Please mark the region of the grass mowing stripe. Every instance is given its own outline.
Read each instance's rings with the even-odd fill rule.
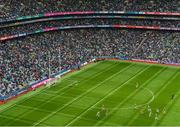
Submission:
[[[90,78],[88,77],[88,80],[83,80],[83,82],[88,82],[91,79],[95,77],[96,77],[102,73],[104,73],[104,71],[100,71],[100,72],[98,72],[92,75],[92,76],[90,76]],[[61,92],[62,90],[69,89],[69,85],[67,85],[66,86],[62,88],[62,90],[59,89],[56,93],[54,93],[54,97],[58,97],[59,95],[57,95],[58,93]],[[103,67],[104,69],[108,67],[110,67],[109,70],[112,69],[116,64],[113,65],[112,63],[111,65],[107,64],[108,66]],[[48,94],[50,92],[48,91],[49,89],[46,90],[45,88],[45,91],[43,91],[43,93],[40,94],[44,94],[47,93]],[[56,88],[58,85],[56,85]],[[97,67],[97,65],[95,67]],[[107,71],[107,70],[104,70]],[[104,63],[103,63],[104,64]],[[98,65],[99,65],[99,64]],[[101,66],[102,67],[102,66]],[[82,83],[82,82],[81,82]],[[59,83],[58,83],[59,84]]]
[[[68,80],[69,75],[73,75],[71,77],[71,79],[76,77],[80,75],[86,75],[86,73],[88,74],[92,74],[88,76],[87,79],[83,79],[81,78],[77,80],[82,81],[89,79],[89,77],[94,78],[92,77],[96,77],[97,74],[102,73],[103,73],[104,69],[106,68],[113,67],[113,64],[116,65],[114,64],[118,62],[111,62],[111,64],[106,62],[107,61],[102,61],[98,63],[94,63],[93,66],[88,67],[90,68],[82,67],[84,68],[79,71],[76,71],[67,75],[68,76],[62,77],[64,78],[63,81]],[[59,86],[61,86],[63,84],[62,80],[60,83],[58,80],[56,87],[57,88],[59,89]],[[98,69],[101,68],[100,70],[102,71],[94,72],[94,71]],[[43,91],[46,92],[50,92],[50,88],[48,91]],[[85,70],[83,69],[86,68]],[[57,85],[60,84],[61,84],[61,85]]]
[[[56,111],[50,114],[38,122],[33,125],[35,126],[39,124],[47,119],[55,114],[59,111],[61,110],[75,101],[85,95],[91,91],[95,89],[99,86],[101,85],[106,81],[110,79],[114,76],[120,73],[124,70],[125,70],[133,65],[134,64],[131,64],[129,65],[116,73],[106,79],[101,82],[97,84],[93,87],[79,96],[75,98],[62,107],[60,108]]]
[[[178,70],[176,74],[171,77],[173,78],[170,78],[170,80],[165,84],[163,88],[161,88],[156,94],[158,95],[154,95],[158,97],[155,99],[155,103],[154,101],[152,105],[157,105],[155,104],[159,103],[159,99],[156,99],[163,95],[160,94],[164,93],[164,91],[168,89],[169,92],[170,88],[169,90],[169,84],[171,87],[171,82],[177,79],[175,78],[179,76],[177,76],[178,72]],[[165,102],[166,102],[168,97],[167,96],[166,100],[163,101],[163,103],[161,101],[160,105],[164,103]],[[151,121],[153,121],[155,120],[153,119],[154,120],[150,119],[146,121],[148,122],[147,123]],[[159,104],[158,107],[156,106],[152,106],[154,107],[159,108]],[[173,76],[174,76],[175,77],[173,77]],[[164,96],[163,97],[164,99]],[[166,105],[166,104],[165,103],[165,105]],[[155,111],[155,108],[154,109]],[[137,119],[138,119],[138,118],[137,117]],[[150,123],[150,125],[151,125],[151,124]]]
[[[171,108],[171,104],[175,104],[173,103],[176,101],[171,99],[172,94],[176,94],[178,91],[180,87],[179,82],[180,82],[180,78],[173,78],[175,79],[171,80],[171,85],[169,85],[160,93],[162,94],[159,94],[158,98],[157,98],[153,104],[155,105],[160,104],[158,100],[157,102],[157,99],[159,100],[163,100],[160,98],[165,98],[163,97],[167,98],[163,101],[164,106],[165,105],[164,107],[166,107],[166,111],[167,113]],[[180,71],[177,71],[179,72],[175,75],[173,76],[176,77],[180,77]],[[169,110],[168,109],[168,104],[170,104]],[[160,123],[160,121],[163,119],[161,119],[157,122]],[[151,121],[151,125],[153,122],[155,121]],[[161,118],[163,118],[162,116]],[[175,86],[177,87],[174,87]]]
[[[106,68],[110,66],[111,67],[106,70],[98,72],[92,76],[90,76],[85,80],[84,80],[81,82],[78,83],[81,84],[85,82],[89,82],[89,80],[93,79],[102,74],[103,73],[104,73],[112,69],[116,66],[117,66],[117,63],[114,63],[114,65],[105,66]],[[69,84],[67,87],[68,91],[69,89]],[[56,93],[59,94],[59,92]]]
[[[83,79],[82,82],[86,82],[89,81],[91,79],[101,74],[101,73],[104,73],[104,71],[97,72],[93,74],[91,76],[89,76],[87,80],[85,80]],[[103,66],[101,66],[104,69],[108,67],[111,67],[109,69],[112,69],[113,67],[117,65],[115,63],[111,64],[110,65],[108,64],[104,66],[104,62],[103,62]],[[64,91],[65,89],[69,89],[69,84],[62,88]],[[56,94],[58,94],[59,92],[62,92],[60,90],[57,91],[56,94],[54,92],[55,96],[58,96]],[[97,67],[98,68],[99,64],[98,64],[98,66],[97,65],[94,67],[94,70]],[[44,91],[48,93],[49,92],[49,89],[48,90]],[[56,85],[55,87],[58,87],[59,85]],[[79,72],[78,75],[81,75]],[[66,80],[67,78],[63,80]],[[101,65],[102,65],[102,62]],[[107,71],[107,70],[104,70]],[[60,83],[57,83],[60,84]],[[107,65],[108,65],[108,66]],[[83,72],[84,72],[84,71]],[[87,71],[86,72],[87,72]],[[58,88],[59,89],[59,88]],[[43,93],[44,94],[44,93]]]
[[[174,74],[176,74],[177,71],[172,70],[174,71],[169,71],[169,67],[166,67],[166,70],[164,71],[150,83],[149,83],[147,87],[148,87],[152,90],[155,90],[153,91],[154,93],[159,92],[159,90],[163,88],[168,81],[172,79],[170,78],[172,78]],[[126,120],[128,121],[123,124],[123,125],[127,125],[131,122],[129,121],[134,121],[132,120],[136,118],[134,117],[137,117],[139,113],[137,113],[137,112],[130,115],[133,116],[128,118],[131,120]],[[164,81],[162,81],[158,79],[162,79]],[[167,77],[168,77],[168,79],[164,78]],[[149,118],[147,115],[148,119],[149,119]]]
[[[34,110],[30,111],[27,113],[19,116],[22,117],[24,115],[28,115],[26,114],[33,112],[33,111]],[[114,68],[112,67],[116,66],[117,62],[116,63],[114,66],[110,65],[104,67],[107,67],[112,66],[109,68],[111,69],[111,67]],[[99,72],[102,73],[104,72]],[[32,98],[27,98],[30,99]],[[105,71],[107,71],[106,69]],[[95,76],[94,74],[93,76]],[[22,102],[24,102],[23,100]],[[114,61],[114,63],[115,63],[115,62]],[[99,74],[99,73],[98,72],[98,74]],[[46,90],[46,89],[45,88],[45,90]],[[41,90],[41,92],[42,92],[42,91]],[[55,94],[55,96],[56,96],[56,95]],[[16,104],[17,104],[17,103],[16,102]],[[17,116],[17,118],[18,118],[18,117]]]
[[[122,73],[121,76],[122,78],[122,75],[129,74],[127,73]],[[135,68],[135,67],[134,66],[134,68]],[[141,66],[141,68],[142,68],[142,67]],[[127,71],[126,70],[126,72],[127,72]],[[129,70],[129,72],[130,72],[130,71]],[[118,79],[118,78],[117,77],[117,79]],[[119,82],[119,81],[118,80],[118,82]],[[103,89],[102,90],[103,92]],[[73,107],[72,106],[72,108],[73,108]],[[68,109],[67,108],[67,110],[68,110]],[[78,115],[78,114],[77,113],[77,115]]]
[[[81,113],[81,109],[78,109],[73,111],[74,107],[84,107],[84,109],[88,108],[91,105],[95,103],[99,99],[104,96],[109,92],[120,84],[124,82],[131,77],[140,70],[142,70],[143,66],[141,66],[137,65],[132,67],[120,74],[115,77],[112,78],[114,79],[109,80],[104,83],[105,84],[97,88],[93,91],[88,94],[84,97],[83,97],[79,100],[67,107],[60,112],[62,112],[70,114],[76,114],[77,116]],[[87,96],[94,97],[94,100],[91,101],[90,99],[88,102],[86,98]],[[62,125],[66,125],[70,119],[67,121],[59,124]],[[124,75],[128,75],[126,77],[122,76]],[[118,78],[118,82],[117,80]],[[116,83],[115,81],[116,79]],[[119,81],[120,80],[122,81]]]
[[[14,121],[15,117],[9,116],[0,115],[0,118],[11,119],[9,120]],[[24,123],[28,123],[27,124],[31,125],[30,121],[19,119],[16,120],[20,121]],[[4,126],[1,121],[0,126]],[[7,125],[7,123],[4,124]]]
[[[100,86],[91,91],[64,108],[61,111],[57,112],[51,117],[39,124],[39,126],[46,125],[46,126],[51,125],[51,126],[58,125],[66,125],[77,117],[79,116],[79,118],[69,125],[84,125],[88,126],[99,122],[97,121],[101,120],[102,125],[113,125],[117,126],[122,125],[127,125],[128,122],[137,115],[137,117],[133,123],[135,125],[179,125],[180,123],[178,116],[179,116],[178,112],[180,111],[178,105],[180,101],[177,103],[175,103],[178,96],[176,96],[174,101],[169,101],[171,96],[175,93],[177,95],[178,87],[180,87],[178,84],[180,75],[175,75],[174,80],[171,80],[172,76],[178,72],[177,68],[173,68],[167,67],[166,71],[164,71],[155,78],[145,87],[140,90],[140,88],[136,88],[136,83],[139,82],[139,86],[154,75],[156,69],[155,65],[153,65],[155,69],[152,69],[152,72],[148,71],[145,73],[139,75],[139,76],[122,87],[117,91],[106,97],[104,97],[122,84],[134,74],[138,72],[139,69],[149,65],[145,64],[136,64],[138,69],[133,66],[134,69],[131,68],[105,82]],[[29,99],[23,103],[24,107],[18,104],[9,110],[1,113],[0,117],[0,125],[11,125],[16,126],[20,125],[23,126],[32,125],[39,121],[43,118],[47,116],[51,113],[57,111],[61,107],[65,105],[72,100],[88,90],[113,74],[119,70],[120,66],[115,67],[111,71],[107,71],[96,77],[86,82],[83,81],[88,79],[90,75],[96,74],[96,72],[107,70],[104,65],[111,65],[117,62],[111,61],[107,61],[105,62],[101,62],[95,69],[91,68],[85,74],[80,71],[72,73],[74,74],[69,74],[64,79],[62,83],[54,88],[47,89],[42,93]],[[126,110],[123,109],[130,106],[133,107],[135,103],[138,104],[145,104],[152,96],[144,88],[153,91],[157,97],[151,106],[153,113],[152,117],[149,118],[148,113],[146,110],[147,106],[143,106],[142,108]],[[114,110],[118,111],[116,113],[112,113],[109,119],[105,120],[103,116],[98,120],[95,116],[97,112],[101,107],[103,103],[108,108],[108,112]],[[58,94],[57,91],[68,84],[72,83],[71,79],[73,78],[78,81],[80,80],[82,81],[81,85],[77,84],[65,90],[61,91]],[[1,106],[0,111],[20,100],[26,99],[26,97],[32,95],[34,92],[30,92],[30,93],[14,100],[6,105]],[[154,120],[155,112],[158,107],[160,109],[160,113],[157,114],[159,118],[158,122]],[[140,91],[131,98],[131,100],[126,98],[136,89]],[[162,111],[162,107],[166,107],[167,111],[166,115],[161,115]],[[123,100],[125,102],[117,108],[116,108]],[[144,113],[140,115],[139,111],[143,109]],[[41,88],[35,92],[38,92],[45,89]],[[45,102],[54,97],[50,102],[47,103]],[[61,96],[57,96],[63,92],[64,92]],[[123,62],[120,62],[124,68]],[[98,103],[103,97],[104,99]],[[81,114],[85,111],[88,112]],[[1,117],[2,116],[7,117],[5,118]],[[163,66],[158,66],[161,68]],[[161,88],[163,90],[158,90]],[[117,109],[120,107],[122,109]],[[169,82],[165,82],[169,80]],[[44,106],[40,106],[44,104]]]
[[[3,110],[0,110],[0,113],[15,106],[17,104],[23,101],[25,101],[33,97],[34,96],[35,96],[46,90],[44,87],[42,90],[40,90],[39,89],[42,89],[40,88],[38,89],[39,91],[37,92],[35,92],[31,95],[26,98],[23,99],[18,101],[18,102],[15,103],[7,107],[3,108]],[[102,62],[92,64],[91,66],[91,64],[83,67],[79,72],[81,72],[81,73],[85,71],[86,73],[88,70],[89,68],[89,70],[98,67],[96,66],[102,63],[107,63],[107,61],[100,61]],[[70,75],[77,74],[77,72],[75,72],[73,73],[68,75],[64,77],[61,78],[65,79],[69,77],[69,76],[73,77]],[[108,65],[111,66],[113,65]]]
[[[21,105],[19,105],[17,106],[21,108],[30,109],[31,111],[34,110],[43,112],[52,113],[50,111],[43,109],[33,107]]]
[[[88,71],[92,71],[95,70],[101,66],[99,65],[102,65],[103,63],[103,65],[108,67],[112,65],[112,62],[111,64],[106,61],[101,61],[97,63],[87,64],[89,65],[84,66],[78,71],[76,71],[65,76],[62,78],[66,79],[70,77],[73,78],[79,75],[85,74],[90,72]],[[103,66],[102,69],[104,68]]]
[[[164,90],[169,88],[168,87],[168,86],[171,82],[172,81],[176,79],[178,72],[178,71],[175,73],[176,74],[171,77],[170,76],[170,81],[169,79],[167,83],[166,81],[166,83],[156,94],[155,92],[155,97],[156,97],[154,101],[151,105],[153,107],[155,108],[153,109],[157,109],[154,107],[160,108],[156,106],[155,107],[156,103],[160,100],[158,99],[157,98],[162,95],[160,94],[163,93]],[[143,120],[144,124],[152,125],[147,123],[154,121],[154,119],[145,119],[141,116],[137,114],[125,125],[134,125],[138,124],[142,125],[142,121],[141,123],[136,122],[139,121],[141,119],[142,120],[143,118],[144,122]],[[163,100],[165,101],[164,98]]]
[[[62,98],[63,99],[68,99],[66,98],[70,99],[73,97],[71,96],[65,96],[59,95],[58,97]],[[38,98],[37,98],[33,98],[33,100],[38,101],[46,101]],[[94,99],[94,97],[85,97],[88,99]],[[23,105],[16,105],[19,106],[25,106]],[[53,102],[51,103],[55,103],[57,102]],[[59,101],[58,99],[57,101]],[[33,108],[32,106],[31,108]],[[28,107],[29,107],[29,106],[28,105]]]
[[[166,109],[170,111],[166,112],[168,113],[164,115],[166,116],[161,120],[160,118],[161,123],[160,121],[160,125],[159,123],[158,126],[176,126],[180,125],[180,119],[179,121],[180,115],[180,93],[177,93],[177,95],[175,97],[174,103],[176,103],[172,105],[174,106],[169,110],[169,109]]]
[[[112,69],[113,68],[117,68],[115,67],[119,65],[120,64],[116,62],[116,63],[113,64],[115,65],[111,65],[111,67],[103,72],[100,72],[100,74],[102,73],[106,73],[105,72]],[[23,117],[23,115],[27,115],[32,112],[34,111],[32,110],[31,112],[31,110],[25,114],[24,114],[19,117]],[[44,105],[49,102],[45,102],[47,103],[42,103],[42,105]],[[53,97],[56,98],[58,96],[56,95]],[[131,64],[125,64],[127,66]],[[96,76],[94,74],[93,77],[95,76],[96,78],[97,74]],[[63,94],[62,92],[61,95]],[[98,74],[99,76],[99,72]],[[18,117],[17,116],[17,118],[18,118]]]
[[[44,109],[42,109],[33,107],[21,105],[17,105],[17,107],[21,107],[20,108],[33,110],[45,112],[50,113],[52,112]],[[76,115],[73,115],[62,113],[56,113],[58,114],[62,114],[72,116],[76,117],[74,116]],[[8,116],[7,114],[6,116]],[[90,120],[90,119],[89,118],[89,120]]]
[[[101,74],[102,73],[104,73],[104,71],[100,72],[99,72],[90,77],[89,79],[93,78]],[[60,93],[62,90],[68,89],[69,91],[69,86],[65,86],[64,88],[60,89],[59,90]],[[62,95],[63,93],[60,94],[56,95],[58,94],[54,94],[54,98],[55,98]],[[112,69],[115,65],[116,66],[116,64],[112,66],[111,64],[111,67],[108,69]],[[48,91],[48,89],[46,89],[44,90]],[[110,65],[109,66],[105,66],[105,67],[109,67]],[[46,100],[47,104],[50,100],[47,102]],[[43,93],[42,93],[40,94],[45,94]],[[42,92],[44,92],[43,90]],[[31,97],[30,99],[32,99]],[[53,99],[52,97],[51,99]],[[107,70],[106,69],[106,71],[107,71]],[[87,81],[87,80],[86,79],[86,81]],[[43,104],[42,103],[42,105],[43,105]]]
[[[175,103],[176,101],[175,100],[177,98],[175,98],[172,100],[171,100],[165,105],[166,111],[168,113]],[[172,82],[173,86],[174,84],[177,85],[176,87],[173,87],[177,89],[176,92],[175,90],[173,94],[174,94],[178,92],[178,84],[179,86],[180,84],[177,83],[180,83],[180,78],[177,78],[173,81]],[[160,114],[160,118],[159,116],[160,119],[158,121],[154,121],[152,125],[159,125],[165,116],[166,114]],[[180,72],[178,76],[175,77],[180,77]],[[180,95],[177,95],[177,97],[180,96]],[[170,90],[170,88],[167,89]]]
[[[135,94],[140,91],[143,90],[139,88],[144,87],[147,85],[148,85],[149,81],[150,82],[162,72],[165,68],[163,69],[164,68],[161,69],[152,75],[152,77],[151,77],[143,83],[143,85],[134,91],[124,100],[115,107],[110,113],[111,114],[115,112],[119,107],[120,109],[122,105],[125,104],[126,101],[127,103],[128,99],[132,98],[130,97],[135,97]],[[102,121],[101,121],[97,124],[95,125],[98,125],[102,124]],[[106,117],[105,121],[107,119]]]
[[[128,74],[128,73],[121,74],[121,77],[122,77],[122,75]],[[120,78],[116,78],[116,80]],[[94,118],[94,115],[93,115],[93,118]],[[135,75],[133,74],[132,76]],[[95,114],[95,113],[92,113]],[[147,66],[146,67],[147,67]],[[142,68],[141,69],[142,69]],[[130,69],[129,69],[130,70]],[[127,71],[126,72],[127,72]],[[129,71],[130,72],[130,71]],[[126,81],[126,80],[125,80]],[[119,81],[118,82],[119,82]],[[123,82],[122,82],[123,83]],[[81,125],[81,124],[80,125]]]
[[[59,87],[62,83],[62,81],[60,81],[54,85],[56,85],[57,86],[48,87],[50,88],[47,87],[48,90],[43,92],[42,94],[47,94],[51,95],[58,94],[60,91],[59,92]],[[69,85],[69,82],[67,86],[67,83],[65,87],[64,85],[63,89],[61,85],[60,89],[61,87],[62,89],[60,90],[62,91],[67,88],[71,85],[73,85],[77,83],[79,81],[75,81],[71,83]],[[52,92],[55,90],[52,88],[58,89],[56,92]],[[61,80],[60,78],[59,80]]]
[[[119,107],[120,109],[122,105],[126,103],[124,102],[126,102],[134,96],[135,96],[135,94],[141,90],[143,90],[139,88],[144,87],[150,82],[155,78],[153,77],[157,77],[165,68],[161,68],[163,69],[160,69],[155,73],[147,80],[142,84],[143,85],[138,88],[134,90],[136,91],[134,91],[130,94],[128,95],[130,96],[128,96],[120,103],[113,109],[112,110],[109,114],[113,114]],[[105,121],[108,119],[109,119],[109,117],[105,117],[107,118],[103,119],[96,124],[94,125],[96,126],[100,125]]]
[[[19,107],[32,110],[40,111],[44,112],[51,113],[51,112],[47,110],[43,110],[38,108],[33,107],[35,108],[27,106],[18,105],[18,107]],[[73,115],[61,113],[57,113],[57,114],[62,116],[63,115],[67,116],[76,117],[76,115]],[[27,120],[16,119],[19,120],[27,122]],[[7,115],[3,118],[7,118],[12,116],[7,116]],[[90,119],[83,119],[86,120],[92,120]],[[0,116],[1,116],[1,115],[0,114]],[[14,120],[14,119],[13,118],[13,120]]]
[[[70,88],[69,89],[69,85],[67,85],[66,89],[68,90],[66,91],[62,91],[64,92],[58,91],[57,94],[54,94],[54,97],[53,97],[41,105],[42,106],[52,101],[53,100],[54,100],[59,97],[62,97],[60,96],[67,92]],[[106,72],[106,71],[110,70],[116,66],[118,65],[116,64],[112,65],[114,66],[111,65],[111,67],[104,71],[103,71],[96,73],[97,74],[90,77],[89,78],[88,80],[83,81],[79,83],[79,85],[85,82],[87,82],[92,79],[98,76],[98,75],[102,75],[101,74]],[[109,67],[109,66],[108,65],[108,67]],[[63,90],[64,90],[64,89],[63,88]],[[62,93],[59,93],[60,92]]]
[[[128,81],[134,79],[137,75],[138,73],[142,73],[147,69],[142,69],[144,70],[141,70],[136,74],[127,80],[122,84],[116,88],[114,89],[105,96],[99,100],[94,104],[87,108],[85,111],[78,115],[78,117],[77,117],[68,123],[66,126],[68,126],[75,122],[76,121],[80,118],[92,108],[98,104],[102,102],[100,101],[102,101],[111,95],[125,85],[126,85],[127,82],[130,82]]]
[[[167,115],[170,110],[171,112],[171,109],[175,103],[177,101],[169,101],[167,105],[165,106],[166,110],[166,114],[160,114],[159,119],[160,117],[159,121],[154,121],[152,125],[155,126],[160,126],[161,122],[162,120],[163,122],[163,118]],[[175,98],[179,98],[180,96],[180,95],[176,95],[178,96]]]

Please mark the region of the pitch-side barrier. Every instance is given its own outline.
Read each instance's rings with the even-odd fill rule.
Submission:
[[[64,70],[52,75],[51,78],[45,78],[41,80],[31,83],[30,82],[29,88],[28,86],[26,90],[25,88],[23,89],[12,93],[11,95],[7,96],[0,97],[0,105],[4,104],[10,101],[15,99],[16,98],[25,94],[31,91],[33,91],[40,87],[44,86],[47,83],[54,80],[57,80],[63,76],[64,76],[77,70],[77,67],[80,66],[82,67],[87,65],[93,62],[94,61],[96,60],[94,59],[90,60],[89,62],[85,62],[81,63],[78,65],[72,67],[72,69],[66,70]]]
[[[108,60],[121,60],[129,62],[148,63],[146,64],[157,64],[165,66],[173,66],[180,67],[180,64],[178,63],[168,63],[164,64],[160,63],[157,61],[148,60],[134,59],[129,59],[125,57],[116,57],[106,56],[102,56],[100,57],[96,57],[88,62],[84,62],[80,64],[73,67],[72,68],[74,69],[65,70],[52,75],[54,77],[50,78],[46,78],[44,79],[30,84],[28,88],[27,86],[27,89],[23,89],[16,92],[14,92],[14,94],[10,96],[8,96],[0,97],[0,105],[7,103],[7,102],[16,98],[23,95],[40,87],[45,85],[48,82],[54,80],[58,80],[58,78],[62,78],[61,77],[73,72],[76,71],[78,66],[81,66],[82,67],[97,61]]]

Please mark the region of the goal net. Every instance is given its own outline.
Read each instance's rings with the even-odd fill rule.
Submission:
[[[59,79],[58,78],[54,78],[52,79],[45,83],[47,84],[44,86],[48,87],[55,86],[57,83]]]

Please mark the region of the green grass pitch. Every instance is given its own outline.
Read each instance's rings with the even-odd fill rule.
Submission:
[[[48,88],[44,86],[5,104],[0,106],[0,126],[74,126],[132,126],[150,126],[148,125],[170,126],[175,125],[180,126],[180,69],[177,67],[170,67],[157,65],[116,61],[102,61],[97,63],[91,64],[83,68],[79,71],[74,72],[64,77],[53,87]],[[99,117],[96,116],[99,111]],[[147,110],[151,108],[151,112]],[[173,99],[172,95],[175,95]]]

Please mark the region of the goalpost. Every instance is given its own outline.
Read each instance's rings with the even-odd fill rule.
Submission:
[[[53,78],[48,81],[47,81],[45,86],[49,88],[52,86],[54,86],[61,80],[61,76],[60,78]]]
[[[52,79],[45,83],[47,84],[45,86],[49,88],[52,86],[55,86],[58,80],[57,78],[54,78]]]
[[[48,52],[48,71],[49,81],[47,81],[45,86],[49,87],[54,86],[55,86],[56,83],[57,85],[58,79],[60,82],[61,78],[61,74],[58,78],[51,78],[51,54],[49,50]],[[59,56],[58,57],[59,61],[58,59],[59,63],[59,70],[61,73],[61,50],[59,46]]]
[[[59,67],[59,71],[60,75],[57,77],[51,77],[51,73],[52,75],[51,70],[51,54],[49,50],[48,53],[48,73],[49,79],[46,83],[45,86],[49,88],[52,86],[54,86],[59,83],[61,82],[61,77],[62,79],[61,72],[61,68],[62,70],[61,65],[61,61],[62,63],[61,56],[61,50],[59,46],[59,52],[58,50],[59,54],[58,52],[59,56],[58,54]],[[79,82],[75,80],[71,79],[66,79],[62,82],[64,83],[65,82],[70,85],[66,86],[69,87],[76,86]]]

